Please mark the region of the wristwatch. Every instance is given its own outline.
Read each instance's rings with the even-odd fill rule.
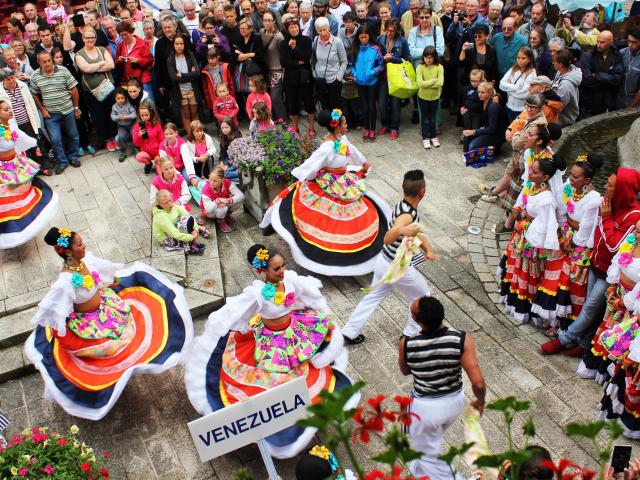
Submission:
[[[74,110],[80,110],[78,106],[74,106]]]

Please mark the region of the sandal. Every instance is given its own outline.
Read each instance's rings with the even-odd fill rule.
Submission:
[[[558,334],[558,331],[557,327],[552,327],[547,330],[546,329],[545,336],[546,336],[550,338],[557,338]]]
[[[50,169],[46,168],[47,169],[42,169],[38,172],[42,175],[45,176],[52,176],[53,174],[53,173]]]

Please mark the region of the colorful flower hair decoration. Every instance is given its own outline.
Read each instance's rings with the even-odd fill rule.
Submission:
[[[330,126],[334,128],[338,126],[343,115],[343,114],[342,110],[338,109],[333,109],[331,113],[331,117]]]
[[[255,257],[252,261],[252,266],[257,270],[261,270],[267,267],[267,262],[270,258],[269,253],[267,249],[259,249],[256,253]]]
[[[588,162],[588,158],[586,154],[582,154],[578,156],[575,163]]]
[[[339,464],[335,455],[331,452],[323,445],[316,445],[309,451],[309,455],[315,456],[325,460],[329,462],[333,474],[339,471]],[[343,480],[346,478],[341,473],[337,473],[336,480]]]
[[[619,253],[618,264],[622,266],[626,266],[631,264],[633,260],[632,252],[636,245],[637,241],[635,234],[633,232],[627,236],[625,240],[621,245],[619,249]]]
[[[57,253],[61,255],[65,253],[66,249],[63,247],[59,245],[55,245],[54,248],[54,249]]]
[[[56,242],[57,244],[57,246],[63,247],[66,249],[70,248],[69,247],[69,237],[62,237],[62,236],[58,238]]]

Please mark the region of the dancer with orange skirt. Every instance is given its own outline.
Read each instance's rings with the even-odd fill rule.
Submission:
[[[97,421],[107,414],[117,401],[131,376],[138,373],[160,373],[178,364],[185,348],[193,338],[193,326],[182,288],[151,267],[138,263],[123,270],[123,265],[99,258],[88,252],[81,236],[73,231],[53,227],[45,235],[45,242],[54,247],[64,263],[59,276],[39,305],[33,321],[36,327],[25,344],[26,355],[40,372],[45,384],[44,398],[56,402],[70,415]]]
[[[342,111],[335,109],[318,113],[318,123],[329,130],[319,147],[303,164],[293,170],[292,175],[299,180],[287,188],[274,200],[260,224],[262,228],[272,225],[275,230],[290,246],[296,263],[313,272],[325,275],[363,275],[373,271],[377,255],[381,251],[391,211],[386,203],[367,189],[364,181],[369,165],[364,156],[346,137],[347,123]],[[356,167],[358,171],[350,171],[348,166]]]

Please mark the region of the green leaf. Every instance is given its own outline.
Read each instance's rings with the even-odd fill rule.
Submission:
[[[479,468],[500,468],[504,460],[501,453],[496,455],[484,455],[480,456],[475,460],[474,465]]]
[[[523,426],[523,434],[526,436],[531,437],[535,437],[536,433],[535,426],[533,420],[531,416],[529,416]]]
[[[518,412],[525,411],[529,409],[531,405],[531,401],[520,400],[514,396],[511,396],[493,401],[486,405],[486,409],[504,412],[511,410]]]
[[[593,440],[595,440],[598,434],[607,426],[607,422],[603,420],[599,420],[594,422],[586,423],[570,423],[565,426],[565,432],[569,437],[575,436],[579,436],[587,438]]]
[[[624,433],[624,429],[623,428],[620,424],[615,421],[610,421],[607,423],[607,427],[609,431],[609,435],[611,439],[616,439],[620,437]]]
[[[452,465],[456,457],[464,455],[467,451],[475,445],[475,442],[468,442],[464,443],[458,447],[452,445],[447,452],[439,456],[438,455],[438,459],[443,461],[449,465]]]
[[[397,463],[398,456],[396,452],[392,449],[388,449],[371,458],[375,461],[386,464],[391,465]]]

